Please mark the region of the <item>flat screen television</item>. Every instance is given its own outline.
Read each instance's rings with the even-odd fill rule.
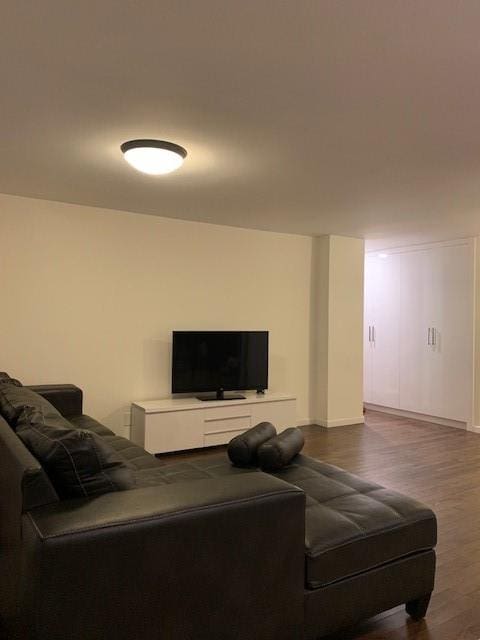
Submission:
[[[201,400],[230,399],[244,398],[243,396],[223,394],[225,391],[246,390],[256,389],[261,394],[268,386],[268,331],[173,331],[172,367],[172,393],[197,393],[214,392],[214,395],[200,396]]]

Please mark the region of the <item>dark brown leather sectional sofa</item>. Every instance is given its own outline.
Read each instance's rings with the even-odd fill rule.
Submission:
[[[413,618],[424,616],[434,581],[436,522],[433,512],[418,502],[325,463],[298,454],[289,466],[274,474],[233,467],[224,453],[198,461],[165,464],[82,413],[82,391],[73,385],[30,387],[48,399],[75,426],[92,431],[108,441],[133,471],[136,489],[110,493],[93,498],[59,499],[45,472],[4,419],[0,419],[0,614],[12,638],[46,640],[312,640],[404,602]]]

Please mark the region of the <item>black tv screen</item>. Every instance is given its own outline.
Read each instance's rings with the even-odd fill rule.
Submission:
[[[265,390],[268,386],[268,331],[173,331],[172,377],[172,393],[216,392],[220,390]]]

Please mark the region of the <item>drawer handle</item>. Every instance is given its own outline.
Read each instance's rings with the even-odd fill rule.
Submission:
[[[237,426],[236,427],[228,429],[224,429],[220,430],[212,431],[205,432],[204,436],[216,435],[226,433],[244,431],[248,430],[249,427],[245,427],[243,430]]]
[[[249,418],[251,417],[250,413],[249,415],[233,416],[222,417],[212,418],[207,418],[203,421],[206,422],[215,422],[227,420],[236,420],[240,419]]]

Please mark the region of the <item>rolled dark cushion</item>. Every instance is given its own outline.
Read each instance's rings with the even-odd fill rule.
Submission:
[[[271,438],[276,435],[276,429],[270,422],[262,422],[243,433],[235,437],[229,442],[227,450],[228,455],[232,463],[237,466],[245,467],[257,465],[257,453],[258,447]]]
[[[5,420],[15,429],[20,416],[24,410],[30,408],[38,410],[46,416],[52,417],[54,416],[61,417],[61,415],[53,405],[40,395],[26,387],[6,383],[0,385],[0,413]]]
[[[17,428],[17,435],[40,463],[49,477],[60,498],[89,497],[133,488],[135,484],[133,473],[104,439],[90,431],[74,428],[65,418],[54,416],[50,417],[33,408],[25,408],[22,413]]]
[[[297,428],[289,428],[261,445],[258,449],[257,454],[259,465],[263,470],[270,471],[275,471],[289,464],[292,459],[301,451],[304,445],[304,437],[302,431]]]

